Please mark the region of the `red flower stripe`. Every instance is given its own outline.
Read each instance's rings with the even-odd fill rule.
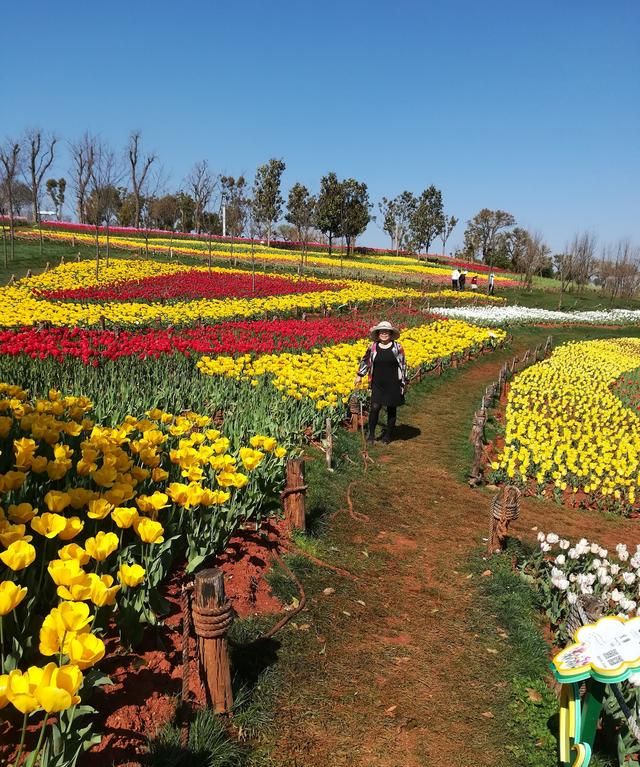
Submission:
[[[114,360],[125,356],[154,357],[176,353],[237,354],[252,353],[261,354],[301,350],[356,340],[367,335],[371,320],[340,317],[304,320],[244,321],[177,329],[167,328],[162,329],[148,328],[138,331],[98,330],[62,327],[42,329],[27,327],[16,330],[0,331],[0,353],[11,355],[25,354],[35,359],[76,357],[88,364],[101,358]]]
[[[0,331],[0,354],[15,355],[24,354],[35,359],[54,358],[60,360],[70,357],[80,359],[85,364],[98,365],[100,359],[116,359],[129,356],[157,358],[169,354],[266,354],[288,351],[302,351],[365,338],[371,325],[378,320],[372,316],[314,317],[307,319],[248,320],[182,328],[146,328],[138,330],[102,330],[62,327],[36,329],[32,326]],[[432,319],[445,320],[407,307],[401,310],[395,324],[400,327],[424,324]]]
[[[205,272],[197,270],[187,270],[182,272],[139,279],[116,282],[104,285],[65,290],[37,291],[36,296],[53,300],[89,300],[122,301],[140,300],[151,301],[177,299],[202,299],[247,298],[317,292],[328,290],[339,290],[345,286],[307,279],[294,280],[281,277],[256,274],[254,279],[249,272],[239,273]]]

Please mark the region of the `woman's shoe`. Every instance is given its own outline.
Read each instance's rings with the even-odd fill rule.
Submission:
[[[374,435],[370,434],[367,437],[366,441],[368,445],[374,445],[375,439]]]

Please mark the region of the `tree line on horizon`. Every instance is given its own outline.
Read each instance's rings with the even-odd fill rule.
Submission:
[[[300,243],[304,257],[309,241],[327,242],[330,253],[336,240],[342,238],[348,254],[374,217],[367,184],[352,178],[341,179],[332,171],[321,178],[317,195],[298,181],[291,186],[285,203],[280,185],[286,165],[282,159],[273,158],[257,168],[252,185],[243,174],[236,177],[213,172],[206,158],[195,163],[177,190],[169,192],[158,154],[144,150],[141,131],[132,131],[123,151],[118,152],[101,138],[87,132],[68,144],[70,162],[66,177],[48,177],[61,141],[54,134],[30,128],[18,139],[6,138],[0,146],[0,213],[8,218],[12,258],[14,220],[27,206],[35,223],[40,224],[43,198],[49,197],[57,219],[61,221],[70,190],[78,222],[97,226],[119,225],[144,230],[156,229],[222,235],[265,240],[269,246],[275,234],[281,240]],[[520,227],[510,212],[483,208],[466,225],[463,246],[451,255],[464,260],[512,270],[520,274],[524,285],[531,288],[534,276],[558,276],[563,291],[598,282],[613,296],[634,296],[640,288],[639,249],[626,240],[601,249],[599,258],[594,234],[578,232],[563,253],[553,255],[542,234]],[[434,242],[441,241],[442,253],[459,219],[445,212],[441,190],[431,184],[419,195],[406,190],[392,198],[383,197],[378,206],[382,228],[390,237],[390,251],[428,254]]]

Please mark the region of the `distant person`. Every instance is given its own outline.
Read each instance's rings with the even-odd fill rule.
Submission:
[[[475,292],[478,288],[478,275],[474,274],[471,279],[471,290]]]
[[[466,278],[467,272],[466,270],[461,270],[458,282],[459,288],[461,291],[465,289]]]
[[[373,445],[381,407],[387,407],[387,426],[380,440],[386,444],[392,441],[397,415],[397,407],[403,404],[407,383],[407,369],[404,351],[398,340],[400,333],[389,321],[381,321],[370,329],[371,344],[360,362],[354,385],[358,385],[364,377],[368,375],[371,388],[371,402],[369,416],[367,442]]]
[[[488,294],[493,296],[494,292],[494,283],[495,277],[493,272],[492,270],[489,274],[488,281]]]
[[[452,270],[451,275],[452,289],[458,291],[459,285],[460,272],[457,267]]]

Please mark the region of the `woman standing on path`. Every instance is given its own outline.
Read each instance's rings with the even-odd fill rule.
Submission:
[[[386,444],[391,442],[395,426],[398,406],[404,404],[404,395],[407,384],[407,371],[404,350],[397,340],[401,333],[390,322],[382,321],[370,329],[370,336],[373,342],[367,350],[360,363],[354,385],[358,385],[367,374],[371,387],[371,403],[369,417],[369,431],[367,442],[371,445],[375,439],[375,432],[381,408],[387,407],[387,427],[381,440]]]

